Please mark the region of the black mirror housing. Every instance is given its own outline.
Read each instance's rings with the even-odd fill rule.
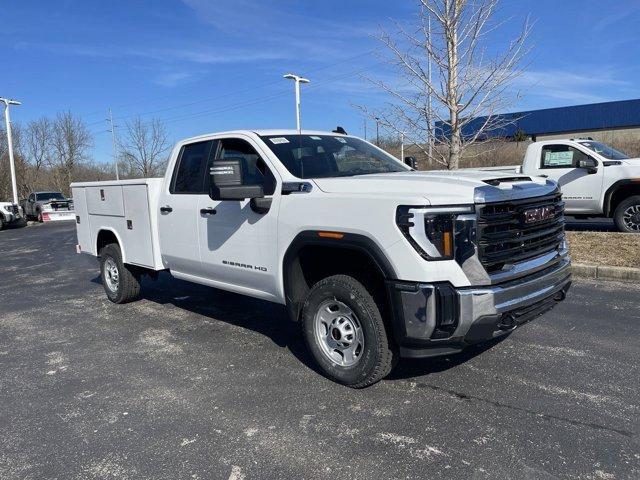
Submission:
[[[579,159],[578,166],[578,167],[582,169],[586,169],[588,174],[593,174],[597,173],[598,162],[594,159],[589,157],[588,158],[580,160]]]
[[[264,197],[263,185],[245,185],[243,182],[243,166],[241,158],[229,158],[224,160],[218,160],[213,162],[210,172],[210,184],[209,195],[212,200],[239,200],[259,198]]]
[[[413,156],[406,156],[404,159],[404,163],[409,166],[413,169],[417,169],[417,159]]]

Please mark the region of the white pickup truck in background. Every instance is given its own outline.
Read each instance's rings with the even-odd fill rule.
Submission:
[[[302,335],[319,368],[330,378],[353,387],[366,387],[387,375],[398,357],[426,357],[456,353],[469,345],[507,335],[522,324],[542,314],[564,299],[571,282],[570,263],[564,235],[563,203],[556,183],[544,178],[494,172],[418,172],[366,141],[345,134],[284,130],[240,131],[204,135],[179,142],[172,152],[164,178],[72,184],[79,251],[100,257],[101,278],[108,298],[117,304],[133,300],[139,295],[141,276],[166,270],[178,278],[286,305],[290,317],[301,324]]]
[[[519,173],[553,179],[559,183],[566,204],[565,213],[580,218],[601,217],[612,218],[620,232],[640,233],[640,158],[631,158],[607,145],[590,139],[561,139],[535,142],[528,146],[523,163],[521,167],[497,167],[480,170]]]

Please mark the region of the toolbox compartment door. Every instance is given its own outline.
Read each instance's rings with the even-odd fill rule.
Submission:
[[[123,186],[104,186],[86,187],[86,197],[88,208],[88,212],[92,215],[103,215],[119,217],[124,217]]]
[[[84,252],[93,253],[93,246],[91,241],[90,228],[90,218],[88,212],[86,198],[86,188],[82,187],[74,187],[72,190],[72,194],[74,201],[76,219],[77,241],[80,246],[80,250]]]
[[[150,214],[150,210],[147,185],[124,185],[122,189],[124,204],[124,227],[122,230],[123,242],[126,246],[127,252],[127,262],[138,265],[150,268],[154,268],[154,257]]]

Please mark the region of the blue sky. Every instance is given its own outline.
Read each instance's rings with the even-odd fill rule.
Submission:
[[[110,106],[119,125],[135,115],[164,118],[172,140],[208,132],[239,128],[289,128],[295,126],[292,85],[280,77],[289,71],[310,77],[312,84],[303,87],[303,128],[331,129],[340,124],[353,134],[363,135],[363,117],[353,104],[379,105],[385,98],[359,76],[389,75],[374,52],[381,46],[374,37],[380,26],[391,28],[391,20],[409,22],[417,11],[416,0],[333,0],[313,1],[279,0],[239,0],[71,1],[0,0],[0,46],[2,62],[0,69],[0,95],[21,99],[23,105],[13,110],[13,121],[22,122],[67,109],[83,117],[95,137],[94,157],[99,161],[110,161],[111,142],[104,119]],[[527,14],[535,22],[526,72],[513,87],[521,94],[512,111],[640,97],[640,67],[638,63],[640,0],[612,1],[503,0],[497,17],[508,21],[490,38],[496,47],[516,34]]]

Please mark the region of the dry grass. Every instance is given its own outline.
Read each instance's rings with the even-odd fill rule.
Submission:
[[[594,265],[601,265],[640,268],[640,235],[611,232],[581,232],[567,231],[566,233],[573,262]]]

